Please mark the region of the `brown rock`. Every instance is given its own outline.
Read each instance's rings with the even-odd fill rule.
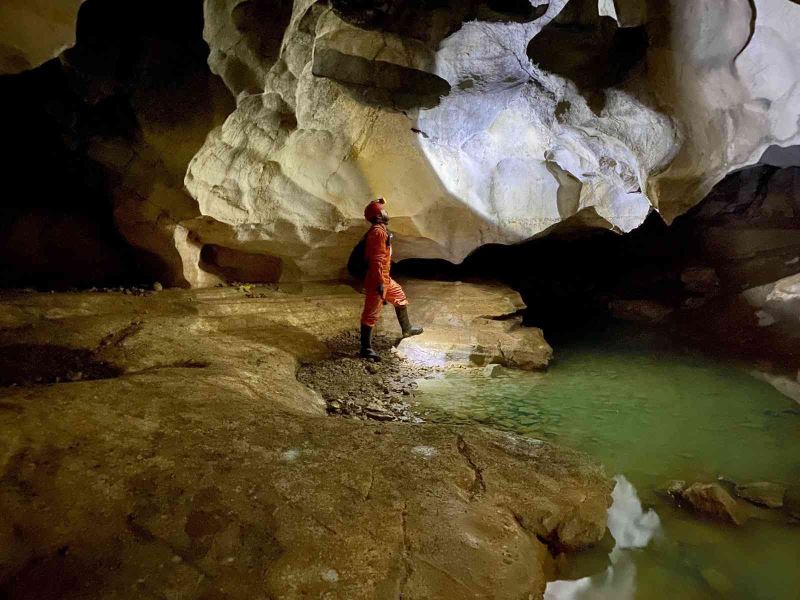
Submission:
[[[681,280],[686,290],[690,292],[702,294],[712,294],[719,290],[720,282],[715,269],[707,267],[691,267],[684,270],[681,274]]]
[[[20,345],[56,339],[69,347],[93,349],[97,359],[117,366],[106,378],[43,386],[6,388],[0,413],[0,560],[4,578],[32,597],[62,596],[59,581],[92,586],[95,597],[139,598],[166,590],[179,597],[205,597],[252,598],[254,589],[268,597],[390,598],[542,598],[550,548],[579,549],[603,537],[612,484],[601,470],[576,453],[547,444],[475,427],[364,422],[327,416],[322,398],[295,378],[298,363],[321,359],[328,352],[323,340],[355,327],[362,297],[345,286],[311,284],[299,291],[267,290],[264,298],[246,299],[235,287],[134,296],[116,293],[26,294],[0,299],[0,320],[10,328],[0,331],[0,353],[14,353]],[[40,576],[57,568],[58,581]],[[414,305],[424,313],[421,296]],[[34,559],[43,568],[29,569]]]
[[[482,367],[495,363],[502,366],[527,370],[545,369],[552,357],[552,349],[539,328],[522,326],[522,318],[515,315],[525,307],[518,293],[504,286],[496,285],[468,285],[459,283],[428,282],[424,285],[411,281],[406,291],[415,302],[411,309],[413,319],[424,327],[425,331],[422,335],[402,340],[397,348],[399,355],[411,362],[429,366],[461,365]],[[418,306],[418,297],[422,306]]]
[[[748,500],[754,504],[771,508],[779,508],[783,506],[783,502],[786,489],[781,485],[769,482],[755,482],[736,486],[735,492],[738,497]]]
[[[686,487],[686,482],[682,480],[672,480],[668,485],[665,491],[670,496],[674,498],[680,498],[682,495]]]
[[[737,503],[735,499],[720,485],[716,483],[693,483],[682,492],[681,497],[686,501],[698,512],[713,518],[740,525],[747,520],[748,516]]]

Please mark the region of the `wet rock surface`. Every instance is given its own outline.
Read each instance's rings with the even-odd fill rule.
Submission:
[[[742,524],[748,519],[748,515],[726,489],[717,483],[694,483],[680,492],[680,496],[697,512],[712,518],[738,525]]]
[[[164,595],[186,598],[416,598],[541,598],[551,553],[582,548],[603,538],[612,484],[601,470],[576,453],[545,443],[475,427],[369,422],[326,416],[326,402],[294,377],[300,364],[332,358],[324,340],[335,339],[357,323],[362,297],[346,286],[313,285],[291,288],[254,288],[252,297],[231,286],[195,292],[172,290],[140,296],[115,293],[15,294],[0,296],[0,348],[58,338],[65,347],[85,350],[120,369],[119,377],[0,389],[0,596],[14,598],[137,598]],[[415,306],[423,315],[425,283],[420,283]]]
[[[764,506],[768,508],[778,508],[782,507],[786,490],[784,486],[769,482],[754,482],[735,486],[735,491],[736,495],[757,505]]]
[[[360,339],[357,331],[344,332],[326,341],[331,358],[302,365],[297,378],[322,394],[331,413],[376,420],[416,421],[412,408],[417,379],[436,376],[450,370],[493,365],[533,370],[546,368],[552,356],[552,350],[545,340],[540,329],[523,327],[518,312],[525,306],[517,293],[498,285],[408,281],[406,288],[412,303],[409,309],[415,322],[424,326],[424,334],[403,339],[389,306],[385,311],[372,344],[382,357],[380,362],[373,363],[359,358]]]
[[[800,515],[796,503],[796,492],[778,483],[762,481],[738,484],[720,475],[717,482],[696,482],[689,484],[682,480],[673,480],[661,491],[679,506],[690,509],[698,515],[740,526],[750,519],[796,524]]]

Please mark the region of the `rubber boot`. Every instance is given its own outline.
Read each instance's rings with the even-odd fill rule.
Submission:
[[[407,306],[395,306],[398,321],[401,327],[403,338],[419,335],[423,333],[423,327],[412,326],[408,315]]]
[[[371,346],[373,327],[362,324],[360,332],[361,342],[360,357],[377,362],[381,360],[379,355]]]

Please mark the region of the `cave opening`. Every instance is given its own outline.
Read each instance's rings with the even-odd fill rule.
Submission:
[[[200,255],[200,265],[204,270],[217,275],[224,281],[233,283],[264,284],[279,283],[283,269],[283,262],[280,258],[263,253],[251,253],[215,244],[203,244]]]

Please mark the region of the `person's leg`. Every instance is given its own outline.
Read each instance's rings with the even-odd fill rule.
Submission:
[[[380,315],[383,305],[383,301],[379,295],[375,292],[367,292],[361,318],[361,326],[360,335],[361,343],[360,356],[375,361],[380,361],[380,357],[372,347],[372,337],[375,325]]]
[[[386,289],[386,300],[394,305],[396,313],[401,329],[403,338],[409,337],[423,333],[423,328],[411,325],[407,307],[408,301],[401,286],[391,279],[389,286]]]

